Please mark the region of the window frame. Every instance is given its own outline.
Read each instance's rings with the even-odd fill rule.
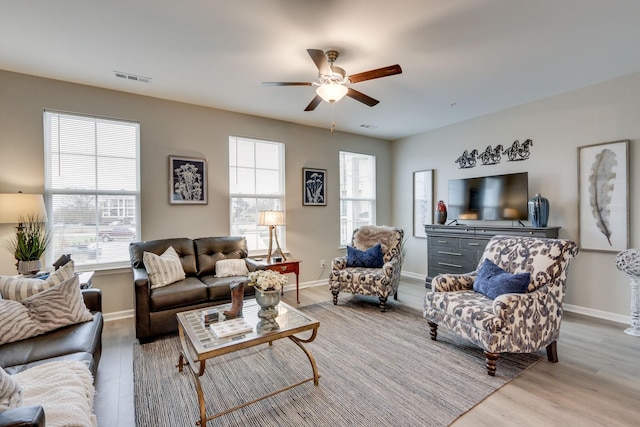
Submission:
[[[44,174],[45,181],[44,196],[48,219],[48,225],[54,232],[52,247],[56,242],[55,213],[53,207],[53,196],[74,196],[85,197],[89,196],[95,198],[95,241],[89,242],[97,248],[101,247],[102,242],[99,221],[106,217],[100,213],[106,209],[112,209],[110,202],[118,201],[117,209],[129,212],[133,208],[135,225],[129,225],[130,229],[135,227],[135,240],[141,240],[141,164],[140,160],[141,126],[137,121],[64,111],[45,109],[43,113]],[[79,120],[93,121],[95,126],[99,123],[121,123],[135,127],[135,178],[136,182],[135,190],[114,190],[53,188],[51,138],[48,126],[50,118],[57,115]],[[76,263],[76,269],[85,270],[104,270],[130,267],[130,261],[127,247],[123,259],[115,261],[80,262],[72,257]],[[45,259],[48,266],[55,262],[56,254],[50,247],[46,252]],[[98,154],[99,141],[96,139],[94,152],[92,156],[96,165],[100,157],[105,157]],[[113,197],[106,200],[109,204],[101,207],[97,201],[106,197]],[[125,201],[133,196],[133,207]],[[121,207],[119,202],[125,203]]]
[[[253,217],[253,221],[249,222],[242,222],[246,228],[248,226],[255,230],[256,243],[269,234],[268,227],[257,225],[259,208],[258,205],[261,201],[275,201],[274,208],[285,212],[285,220],[286,218],[286,170],[285,157],[286,147],[285,142],[260,138],[235,135],[229,135],[228,150],[229,148],[229,163],[228,167],[229,179],[229,226],[230,234],[240,235],[246,238],[249,254],[253,256],[267,254],[267,247],[263,248],[255,245],[252,239],[248,238],[246,234],[238,233],[233,232],[239,226],[240,222],[234,222],[234,202],[238,199],[255,199],[255,212],[252,212]],[[256,168],[256,144],[269,144],[278,146],[279,178],[279,184],[280,192],[270,193],[246,192],[232,192],[232,168],[238,167],[237,154],[237,149],[235,150],[236,156],[235,162],[232,162],[232,143],[236,144],[241,140],[253,143],[253,162],[254,180],[258,179],[255,171],[262,168]],[[286,226],[274,227],[282,250],[286,252]],[[254,181],[254,190],[256,186]]]
[[[340,230],[340,248],[350,245],[353,231],[356,228],[363,225],[376,225],[376,212],[377,194],[376,190],[377,170],[377,157],[373,154],[356,152],[344,150],[339,150],[340,192],[339,200]],[[371,197],[343,196],[344,179],[347,172],[343,163],[343,155],[345,154],[360,156],[365,156],[369,158],[371,170],[371,180],[370,184]],[[355,221],[344,216],[346,223],[343,227],[343,203],[352,203],[356,202],[370,202],[370,212],[369,223],[363,223],[355,224]],[[352,224],[350,228],[348,224]]]

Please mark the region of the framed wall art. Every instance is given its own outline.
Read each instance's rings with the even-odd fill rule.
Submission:
[[[208,204],[207,191],[207,163],[206,159],[183,157],[173,156],[169,156],[169,194],[170,204]]]
[[[579,245],[581,250],[589,251],[618,252],[628,249],[629,237],[629,169],[628,158],[629,140],[611,142],[578,147],[578,185]]]
[[[327,206],[326,197],[326,181],[327,169],[321,169],[303,168],[303,206]]]
[[[423,224],[432,224],[434,212],[433,187],[433,170],[426,170],[422,171],[417,171],[413,173],[413,223],[413,233],[414,237],[427,238]]]

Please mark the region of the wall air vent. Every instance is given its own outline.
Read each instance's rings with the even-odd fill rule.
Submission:
[[[113,73],[116,78],[119,78],[132,81],[137,81],[137,82],[150,84],[152,81],[152,79],[148,77],[145,77],[131,74],[118,71],[114,71]]]

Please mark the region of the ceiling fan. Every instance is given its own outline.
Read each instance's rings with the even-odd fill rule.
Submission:
[[[304,111],[312,111],[319,105],[322,100],[331,103],[337,102],[345,96],[350,97],[371,107],[375,106],[379,101],[364,94],[348,86],[348,85],[364,81],[393,75],[402,73],[402,69],[398,64],[351,75],[347,76],[345,70],[334,65],[335,60],[339,57],[339,53],[333,49],[326,52],[318,49],[306,49],[318,69],[319,82],[262,82],[262,85],[273,86],[317,86],[316,95]]]

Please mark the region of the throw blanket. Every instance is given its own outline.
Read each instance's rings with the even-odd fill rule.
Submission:
[[[22,406],[32,406],[39,405],[43,407],[45,414],[47,427],[91,426],[96,427],[97,423],[93,410],[93,406],[95,390],[91,373],[85,363],[77,361],[56,361],[33,367],[12,376],[23,389]]]

